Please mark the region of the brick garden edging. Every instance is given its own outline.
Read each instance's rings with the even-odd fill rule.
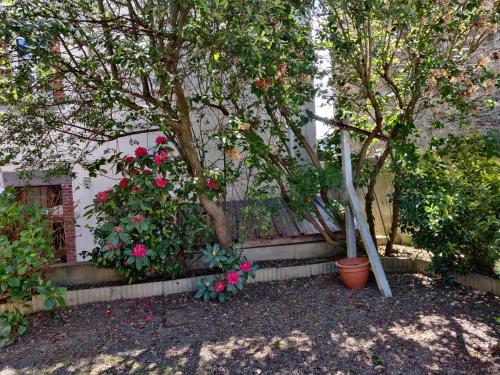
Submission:
[[[174,280],[128,285],[104,287],[68,291],[66,295],[66,302],[68,306],[73,306],[97,302],[168,295],[191,292],[195,291],[197,283],[207,276],[192,277]],[[247,283],[265,282],[309,277],[337,273],[334,262],[275,268],[265,268],[257,270],[255,278],[249,279]],[[386,273],[425,273],[429,262],[417,259],[386,257],[381,257],[382,263]],[[465,275],[454,275],[459,284],[500,296],[500,281],[493,278],[472,273]],[[34,296],[28,305],[27,312],[35,312],[44,310],[42,297]],[[0,305],[0,313],[13,305]]]

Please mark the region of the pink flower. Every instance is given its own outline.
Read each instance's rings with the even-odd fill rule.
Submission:
[[[226,286],[224,281],[222,280],[220,280],[216,282],[214,286],[217,293],[223,292],[224,291]]]
[[[154,154],[154,161],[157,166],[160,166],[162,163],[163,162],[167,160],[167,155],[166,151],[162,150],[158,155],[158,153]]]
[[[115,247],[110,243],[108,243],[107,246],[109,250],[114,250]]]
[[[140,191],[140,187],[135,186],[132,188],[132,192],[134,193],[138,193]]]
[[[227,283],[231,285],[236,285],[238,282],[240,278],[240,275],[235,271],[229,271],[226,278],[227,279]]]
[[[123,232],[123,228],[120,226],[115,226],[115,230],[118,234],[119,233]]]
[[[155,268],[151,268],[148,272],[151,276],[152,275],[156,273],[156,269]]]
[[[163,136],[158,136],[155,141],[158,145],[162,144],[167,142],[167,138]]]
[[[98,204],[100,205],[109,200],[109,196],[107,195],[112,191],[108,190],[107,191],[99,192],[97,195]]]
[[[136,216],[131,217],[130,221],[132,222],[130,223],[140,222],[144,222],[145,219],[144,216],[140,215],[136,215]]]
[[[156,186],[163,189],[164,188],[168,185],[168,180],[167,180],[163,178],[157,178],[155,181]]]
[[[245,272],[250,272],[251,268],[251,263],[248,261],[242,261],[239,266],[242,271]]]
[[[146,174],[152,174],[153,171],[150,169],[144,169],[143,173]]]
[[[147,316],[143,319],[146,321],[150,321],[154,318],[151,316]]]
[[[215,179],[211,178],[210,178],[207,185],[210,190],[219,190],[220,188],[220,186]]]
[[[122,178],[119,182],[119,186],[122,188],[125,188],[126,187],[128,183],[128,179],[126,178]]]
[[[148,150],[144,147],[137,147],[135,151],[135,156],[138,157],[144,156],[148,154]]]
[[[137,244],[133,247],[132,254],[135,257],[144,257],[146,254],[146,250],[147,252],[145,245],[141,244]]]
[[[127,164],[130,164],[134,159],[134,157],[130,155],[129,155],[124,158],[124,162]]]

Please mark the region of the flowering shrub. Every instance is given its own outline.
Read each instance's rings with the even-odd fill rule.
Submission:
[[[189,175],[182,160],[169,155],[171,150],[165,137],[161,136],[156,139],[156,144],[150,149],[140,146],[135,149],[134,156],[119,156],[116,167],[123,176],[114,187],[108,190],[98,193],[91,209],[86,215],[95,215],[98,225],[92,229],[98,246],[92,251],[84,254],[96,266],[116,269],[130,282],[137,282],[151,275],[177,277],[184,271],[193,250],[212,236],[210,227],[196,202],[195,192],[198,187],[183,177]]]
[[[35,205],[20,205],[16,201],[13,189],[8,189],[0,194],[0,302],[23,304],[31,299],[34,294],[43,295],[46,309],[51,309],[57,306],[64,306],[65,302],[63,295],[66,290],[55,286],[51,282],[46,280],[44,276],[49,267],[54,261],[50,223],[45,217],[45,210]],[[0,314],[0,348],[13,342],[16,335],[23,335],[27,329],[27,322],[20,311],[16,309],[11,309]]]
[[[202,298],[206,301],[212,299],[216,299],[221,302],[232,297],[242,290],[249,277],[255,277],[255,272],[259,266],[253,264],[244,257],[241,256],[241,251],[235,248],[223,251],[217,243],[213,246],[208,245],[203,252],[203,260],[208,266],[221,272],[221,274],[216,276],[205,278],[198,284],[197,289],[196,298]]]

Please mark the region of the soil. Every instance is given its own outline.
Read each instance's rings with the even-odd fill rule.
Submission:
[[[223,304],[212,302],[206,303],[193,299],[193,294],[99,303],[30,315],[30,331],[11,346],[0,351],[0,374],[288,374],[498,374],[500,370],[498,361],[499,347],[495,318],[500,312],[499,298],[459,286],[444,286],[423,275],[393,274],[388,277],[395,297],[387,300],[381,297],[372,279],[364,290],[353,292],[345,289],[335,275],[249,285],[241,295]]]

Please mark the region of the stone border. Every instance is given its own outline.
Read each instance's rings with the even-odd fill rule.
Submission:
[[[74,306],[97,302],[110,301],[124,299],[142,298],[155,296],[168,295],[191,292],[195,291],[198,283],[208,276],[200,276],[174,280],[129,285],[105,287],[76,290],[71,290],[66,293],[66,302],[67,306]],[[264,282],[308,277],[335,273],[336,269],[333,261],[328,263],[322,263],[298,266],[275,268],[266,268],[257,270],[254,278],[248,280],[248,283]],[[28,302],[26,311],[32,313],[44,310],[43,298],[39,296],[34,296],[31,302]],[[13,305],[0,305],[0,313]]]
[[[490,277],[474,273],[469,273],[465,275],[454,273],[450,274],[453,276],[458,284],[472,288],[480,291],[492,293],[497,296],[500,296],[500,280]],[[387,273],[396,272],[426,274],[429,262],[424,260],[407,258],[387,257],[383,257],[381,258],[384,269]]]
[[[168,295],[191,292],[195,291],[198,283],[208,276],[199,276],[174,280],[128,285],[75,290],[68,291],[66,295],[66,302],[68,306],[74,306],[90,303],[125,299],[142,298],[155,296]],[[337,272],[334,262],[274,268],[257,269],[255,278],[249,279],[247,283],[253,283],[304,278],[322,275],[333,274]],[[429,262],[417,259],[388,257],[381,257],[382,265],[387,273],[418,273],[425,274]],[[472,273],[465,275],[454,275],[459,284],[500,296],[500,280]],[[34,296],[31,302],[26,303],[26,307],[16,304],[26,312],[31,313],[44,310],[43,299],[39,296]],[[0,313],[14,305],[2,304],[0,308]]]

